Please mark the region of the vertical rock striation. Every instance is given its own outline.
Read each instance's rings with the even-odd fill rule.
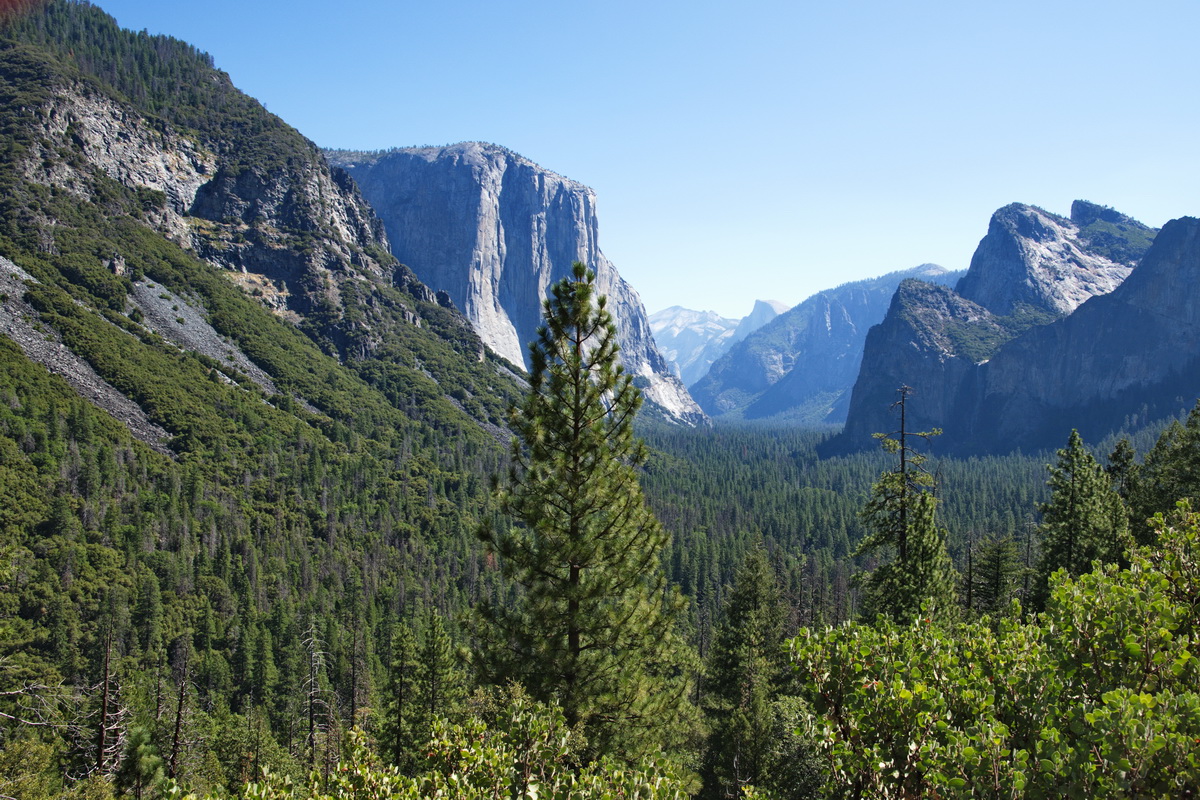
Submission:
[[[647,399],[673,419],[694,425],[705,417],[656,348],[647,316],[637,293],[624,281],[599,249],[595,194],[590,188],[549,171],[502,147],[478,143],[464,143],[445,147],[402,149],[373,154],[328,151],[328,158],[351,174],[386,226],[394,255],[428,285],[446,292],[488,346],[512,363],[528,367],[527,343],[534,339],[542,318],[542,302],[550,285],[570,275],[572,262],[582,261],[596,272],[598,290],[605,295],[618,328],[622,363],[638,382]]]

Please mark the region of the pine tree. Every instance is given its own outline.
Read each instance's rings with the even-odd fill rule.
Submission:
[[[1151,544],[1155,537],[1150,520],[1156,513],[1167,513],[1173,510],[1177,501],[1190,498],[1194,506],[1200,499],[1200,401],[1189,413],[1185,424],[1175,421],[1162,433],[1154,446],[1147,454],[1127,499],[1131,512],[1131,531],[1140,544]]]
[[[418,666],[416,674],[415,692],[418,709],[416,717],[418,721],[417,730],[418,742],[428,739],[432,734],[434,721],[439,718],[453,718],[466,696],[466,685],[456,652],[439,613],[431,612],[425,630],[418,657]]]
[[[877,555],[890,559],[860,578],[863,589],[861,612],[864,619],[870,620],[881,614],[900,621],[912,620],[925,604],[932,610],[947,610],[954,606],[956,577],[946,549],[946,531],[937,526],[935,513],[938,502],[933,492],[934,478],[922,467],[925,459],[910,443],[913,438],[927,439],[939,434],[938,430],[915,433],[907,431],[906,408],[911,389],[905,385],[899,389],[900,398],[895,405],[900,411],[900,426],[897,439],[887,434],[875,434],[884,450],[898,456],[898,468],[884,472],[872,488],[871,496],[861,515],[868,532],[856,552],[856,556]]]
[[[384,754],[395,765],[406,771],[413,765],[418,735],[418,708],[416,688],[419,665],[416,640],[407,624],[400,622],[394,626],[391,639],[391,659],[386,686],[380,735],[380,744]]]
[[[142,800],[144,794],[151,792],[165,780],[164,765],[162,758],[158,754],[148,731],[142,727],[136,727],[130,730],[120,765],[114,777],[115,786],[124,794],[132,796],[136,800]]]
[[[509,487],[499,495],[501,508],[520,523],[508,531],[484,527],[481,538],[501,559],[503,572],[521,588],[517,608],[482,607],[488,655],[482,669],[492,681],[519,680],[538,701],[558,700],[569,723],[586,733],[590,758],[608,754],[632,760],[682,734],[689,716],[684,648],[675,632],[680,603],[666,581],[659,557],[669,538],[645,504],[636,469],[646,459],[646,447],[632,432],[642,395],[617,362],[616,331],[604,297],[594,299],[594,274],[576,262],[573,277],[559,282],[544,305],[545,323],[531,349],[530,391],[511,419],[516,436]]]
[[[775,765],[772,760],[775,742],[773,703],[778,698],[786,673],[787,661],[783,646],[785,612],[774,574],[761,547],[756,547],[747,555],[738,571],[733,589],[729,595],[709,653],[704,711],[711,728],[704,761],[705,793],[710,797],[738,797],[745,785],[763,786]]]
[[[1012,598],[1020,592],[1018,582],[1022,572],[1021,559],[1017,544],[1011,535],[986,539],[975,548],[971,581],[972,608],[983,613],[1002,611]]]
[[[1050,501],[1038,507],[1043,517],[1040,525],[1041,549],[1034,605],[1041,608],[1047,596],[1049,576],[1058,569],[1065,569],[1072,578],[1090,570],[1093,560],[1107,563],[1120,561],[1129,543],[1126,510],[1108,476],[1083,442],[1077,431],[1073,430],[1066,447],[1058,451],[1056,464],[1049,467],[1050,477],[1047,483],[1052,492]]]
[[[1135,490],[1139,480],[1140,466],[1136,461],[1136,453],[1133,446],[1128,437],[1122,437],[1115,446],[1113,451],[1109,456],[1105,471],[1112,483],[1114,489],[1124,502],[1128,503]]]

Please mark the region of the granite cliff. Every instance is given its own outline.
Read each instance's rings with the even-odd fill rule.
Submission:
[[[622,363],[640,385],[647,400],[673,419],[694,425],[705,417],[655,346],[646,312],[635,290],[623,280],[599,248],[595,194],[590,188],[549,171],[507,149],[490,144],[464,143],[445,147],[401,149],[381,153],[327,152],[328,158],[351,174],[386,226],[394,254],[426,284],[445,292],[491,349],[514,364],[528,367],[527,343],[535,339],[548,287],[570,274],[572,262],[582,261],[596,272],[599,292],[608,297],[608,307],[617,323]]]
[[[1018,447],[1061,446],[1072,427],[1092,442],[1123,427],[1135,427],[1191,408],[1200,394],[1200,250],[1200,220],[1185,217],[1166,223],[1137,268],[1115,291],[1082,304],[1073,314],[1050,325],[1032,329],[1003,346],[983,368],[979,377],[964,393],[956,415],[969,433],[968,447],[980,451],[1003,451]]]
[[[1079,421],[1062,426],[1049,418],[1050,409],[1071,406],[1072,414],[1082,414],[1086,405],[1103,397],[1100,388],[1113,380],[1098,371],[1062,372],[1083,352],[1082,339],[1064,340],[1065,331],[1076,330],[1077,319],[1099,320],[1111,297],[1134,279],[1157,231],[1113,210],[1077,200],[1068,219],[1029,205],[1013,204],[996,211],[967,271],[954,290],[911,282],[902,283],[884,320],[869,333],[843,433],[829,447],[829,453],[871,447],[871,434],[896,427],[890,407],[901,384],[914,389],[907,409],[912,430],[941,427],[946,435],[936,445],[942,449],[969,452],[1007,451],[1017,447],[1055,447]],[[1123,329],[1114,318],[1114,331],[1104,332],[1105,323],[1090,322],[1088,337],[1113,344],[1113,336],[1139,342],[1140,332]],[[1007,408],[1003,421],[995,412]]]
[[[1089,298],[1110,292],[1128,276],[1136,262],[1133,252],[1115,258],[1107,250],[1093,247],[1086,225],[1098,222],[1098,217],[1087,210],[1098,207],[1076,200],[1071,219],[1066,219],[1029,205],[1011,204],[993,213],[988,231],[974,253],[969,270],[956,287],[958,294],[1000,315],[1009,315],[1024,307],[1055,314],[1069,314]],[[1145,228],[1129,218],[1120,217],[1137,228]]]
[[[856,376],[868,328],[882,320],[895,289],[906,278],[917,276],[930,280],[954,280],[960,275],[928,263],[909,270],[894,272],[875,279],[852,282],[814,295],[753,332],[714,363],[705,377],[692,386],[693,395],[708,414],[738,419],[775,419],[806,424],[836,424],[844,420],[847,396]]]

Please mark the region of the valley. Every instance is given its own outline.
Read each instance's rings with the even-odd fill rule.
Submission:
[[[656,797],[979,796],[1021,795],[1180,796],[1197,789],[1197,519],[1183,500],[1200,498],[1196,312],[1197,220],[1184,217],[1154,228],[1106,207],[1078,200],[1066,217],[1023,203],[999,208],[965,273],[928,264],[830,288],[790,308],[763,299],[740,321],[675,307],[653,316],[599,248],[595,192],[499,145],[474,142],[373,152],[322,149],[246,94],[200,50],[175,38],[128,31],[90,2],[28,2],[0,19],[0,789],[4,797]],[[585,606],[591,633],[555,624]]]

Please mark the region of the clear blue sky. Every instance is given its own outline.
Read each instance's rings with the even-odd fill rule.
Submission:
[[[1156,226],[1176,216],[1200,215],[1200,47],[1200,2],[875,2],[537,1],[275,0],[97,0],[126,28],[171,34],[209,52],[237,84],[321,146],[370,149],[476,140],[495,142],[597,190],[602,248],[652,311],[676,304],[740,318],[760,296],[794,304],[822,288],[927,262],[964,269],[995,208],[1019,200],[1065,215],[1075,197],[1109,205]]]

